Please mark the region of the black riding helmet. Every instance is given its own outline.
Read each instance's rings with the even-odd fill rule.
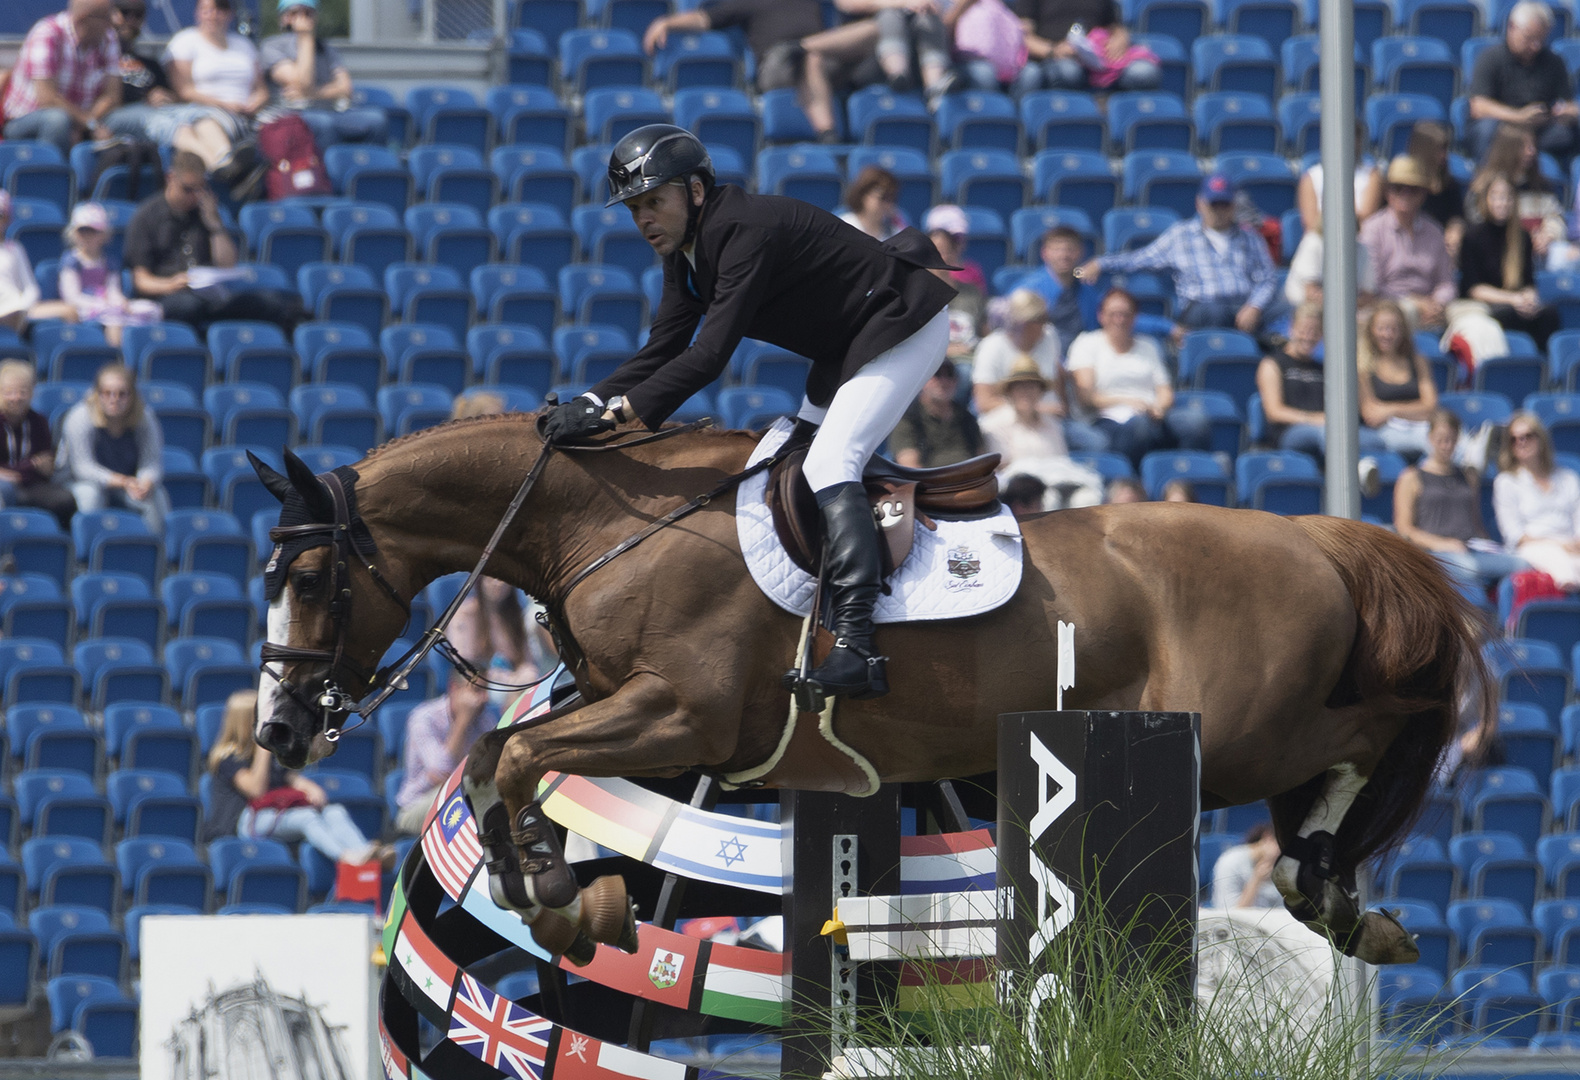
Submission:
[[[629,133],[613,147],[608,168],[610,195],[605,207],[619,203],[677,179],[684,181],[694,175],[703,180],[705,188],[711,189],[716,180],[710,157],[704,146],[692,133],[681,127],[665,124],[653,124],[641,127]]]

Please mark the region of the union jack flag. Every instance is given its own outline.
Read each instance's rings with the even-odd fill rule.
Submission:
[[[458,785],[455,790],[440,802],[435,821],[428,828],[423,838],[423,852],[440,884],[451,897],[458,899],[463,895],[468,881],[483,856],[472,816]]]
[[[448,1038],[490,1066],[520,1080],[544,1080],[549,1040],[554,1026],[552,1022],[536,1015],[481,985],[470,975],[463,973],[453,1006]]]

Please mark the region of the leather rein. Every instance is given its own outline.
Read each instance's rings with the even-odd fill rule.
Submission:
[[[370,674],[344,656],[353,595],[349,585],[349,567],[353,558],[363,566],[382,591],[402,609],[409,624],[412,608],[377,567],[372,548],[358,537],[344,485],[332,471],[317,476],[332,496],[335,521],[273,528],[269,538],[277,544],[303,537],[327,534],[335,552],[331,562],[329,610],[335,635],[332,649],[316,649],[264,642],[259,668],[305,710],[320,713],[320,733],[331,742],[363,723],[394,693],[407,688],[410,675],[435,649],[468,682],[483,689],[520,692],[532,689],[548,675],[521,685],[492,682],[458,652],[445,634],[449,625],[482,576],[497,547],[544,470],[553,451],[589,453],[631,449],[712,426],[712,418],[704,418],[685,425],[625,440],[617,438],[596,444],[555,447],[546,441],[460,590],[431,628],[396,660]],[[569,580],[555,603],[560,607],[575,587],[623,553],[776,463],[781,454],[767,457],[661,517],[588,563]],[[328,661],[330,668],[317,695],[270,669],[270,664],[290,661]],[[369,695],[358,701],[340,685],[337,674],[345,670],[369,687]],[[330,713],[355,713],[362,719],[350,728],[329,726]]]

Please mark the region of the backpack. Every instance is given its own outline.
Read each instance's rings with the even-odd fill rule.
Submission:
[[[294,196],[324,195],[332,192],[332,186],[310,129],[298,114],[286,113],[259,127],[257,133],[258,148],[268,164],[265,185],[268,200],[278,200]]]

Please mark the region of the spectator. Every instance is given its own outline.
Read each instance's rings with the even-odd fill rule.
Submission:
[[[1081,235],[1069,226],[1059,225],[1043,233],[1039,248],[1042,266],[1020,281],[1018,288],[1033,290],[1043,297],[1062,346],[1067,349],[1078,335],[1098,328],[1098,312],[1103,294],[1096,282],[1096,275],[1080,281],[1076,272],[1085,249]]]
[[[953,362],[947,359],[924,385],[917,399],[907,410],[888,438],[888,450],[898,464],[910,467],[935,467],[964,460],[982,453],[983,441],[976,419],[956,399],[958,387],[958,372]]]
[[[278,15],[282,32],[263,40],[259,50],[261,66],[266,73],[272,98],[276,104],[298,112],[311,130],[320,155],[325,147],[343,142],[386,143],[388,136],[388,120],[382,109],[350,106],[354,85],[339,51],[317,35],[318,0],[284,0]]]
[[[1485,589],[1501,578],[1525,567],[1525,561],[1508,553],[1490,539],[1482,517],[1478,471],[1457,466],[1453,458],[1461,436],[1461,422],[1451,410],[1436,409],[1429,420],[1429,453],[1418,464],[1403,471],[1394,489],[1394,526],[1399,535],[1434,554],[1456,581],[1473,588]]]
[[[1043,512],[1046,508],[1045,499],[1048,488],[1044,482],[1036,477],[1027,473],[1016,473],[1005,480],[1001,489],[1000,498],[1017,518]]]
[[[1454,270],[1448,256],[1442,228],[1420,212],[1431,181],[1418,161],[1402,154],[1391,161],[1387,176],[1386,207],[1361,225],[1360,240],[1367,248],[1377,279],[1377,292],[1383,297],[1397,301],[1415,327],[1441,329],[1445,324],[1446,305],[1457,295]]]
[[[3,423],[5,440],[0,465],[0,506],[36,507],[54,514],[63,530],[68,528],[76,507],[70,491],[54,479],[55,461],[49,419],[32,408],[36,377],[32,365],[18,360],[0,361],[0,419]]]
[[[934,105],[953,88],[956,79],[950,56],[950,37],[959,13],[949,1],[925,0],[834,0],[835,10],[852,20],[839,29],[851,34],[849,45],[853,48],[870,48],[884,81],[895,92],[905,93],[918,89],[918,78],[912,67],[912,56],[916,58],[920,76],[920,86],[930,104]],[[872,37],[871,46],[865,46],[866,34]]]
[[[355,864],[390,855],[388,850],[367,841],[343,806],[329,802],[324,789],[306,776],[284,769],[267,750],[256,745],[253,732],[258,694],[251,690],[233,692],[227,701],[221,733],[208,757],[208,770],[212,777],[211,808],[203,830],[205,842],[224,836],[268,837],[290,843],[305,841],[332,861]]]
[[[1557,310],[1541,302],[1534,281],[1535,252],[1531,235],[1527,233],[1516,213],[1516,191],[1509,177],[1497,173],[1475,184],[1478,221],[1466,228],[1459,259],[1461,295],[1487,305],[1493,318],[1505,329],[1528,332],[1544,354],[1551,335],[1561,327]]]
[[[69,483],[78,509],[83,512],[124,508],[140,514],[152,534],[161,535],[171,502],[162,485],[163,431],[138,394],[132,371],[122,363],[111,363],[99,368],[92,392],[70,408],[61,424],[61,440],[56,463],[63,480]]]
[[[1081,334],[1071,346],[1067,364],[1083,406],[1097,412],[1096,427],[1109,437],[1111,447],[1138,467],[1143,456],[1154,450],[1178,446],[1203,450],[1210,444],[1210,422],[1201,412],[1169,412],[1174,400],[1173,386],[1158,346],[1151,338],[1134,334],[1138,304],[1128,292],[1114,287],[1103,298],[1099,316],[1102,329]]]
[[[817,0],[708,0],[697,8],[659,17],[650,24],[644,36],[644,47],[649,56],[665,47],[671,32],[700,32],[741,27],[756,61],[756,87],[759,92],[795,87],[802,107],[821,142],[838,142],[839,136],[833,114],[833,99],[829,73],[823,70],[821,55],[815,65],[802,39],[817,38],[824,30],[821,8]]]
[[[26,251],[18,240],[0,240],[0,327],[21,334],[30,322],[47,319],[76,320],[74,308],[61,301],[43,301]],[[4,235],[10,223],[11,197],[6,191],[0,189],[0,236]]]
[[[1567,174],[1568,160],[1575,154],[1579,111],[1575,105],[1573,81],[1563,60],[1547,44],[1554,20],[1548,5],[1537,0],[1523,0],[1513,6],[1508,15],[1504,41],[1484,49],[1477,58],[1468,88],[1470,125],[1466,136],[1474,158],[1482,159],[1501,123],[1521,124],[1532,129],[1540,149],[1556,156]]]
[[[1316,235],[1320,238],[1322,219],[1323,167],[1319,160],[1304,171],[1297,185],[1297,203],[1305,236]],[[1354,177],[1354,197],[1356,220],[1363,221],[1381,208],[1383,201],[1383,176],[1371,158],[1357,153]],[[1355,145],[1358,149],[1367,145],[1365,122],[1358,116],[1355,122]]]
[[[1531,237],[1537,258],[1545,261],[1552,243],[1565,237],[1562,202],[1538,166],[1538,151],[1529,130],[1517,125],[1503,125],[1499,129],[1472,184],[1465,209],[1467,221],[1483,220],[1480,201],[1493,176],[1503,175],[1512,182],[1516,195],[1515,214]]]
[[[1180,478],[1175,478],[1166,482],[1163,487],[1160,501],[1166,502],[1195,503],[1199,502],[1195,487],[1190,481]]]
[[[114,0],[113,25],[120,51],[121,105],[106,117],[105,126],[113,134],[131,139],[150,140],[148,122],[154,110],[174,105],[176,101],[163,66],[153,51],[139,47],[136,42],[144,29],[147,11],[146,0]]]
[[[103,121],[121,103],[121,80],[113,76],[120,64],[119,42],[112,30],[111,0],[69,0],[66,11],[36,21],[22,44],[0,111],[5,139],[36,139],[53,143],[65,158],[74,143],[88,137],[99,139],[111,135]]]
[[[1325,452],[1325,396],[1323,364],[1317,357],[1322,342],[1323,314],[1321,305],[1307,304],[1297,309],[1292,319],[1288,344],[1264,357],[1257,370],[1256,382],[1266,420],[1265,441],[1281,449],[1302,451],[1321,461]],[[1381,436],[1363,425],[1360,430],[1361,453],[1370,454],[1385,449]]]
[[[79,319],[102,323],[109,345],[121,345],[121,327],[128,325],[147,325],[161,320],[163,311],[150,300],[128,300],[122,292],[119,261],[104,251],[109,235],[108,217],[103,206],[93,202],[81,202],[74,207],[66,233],[67,250],[60,262],[58,286],[62,301],[71,305]]]
[[[945,263],[962,268],[958,270],[936,269],[934,273],[954,285],[957,291],[950,303],[950,342],[946,355],[955,362],[969,361],[981,338],[986,307],[987,282],[980,264],[964,258],[969,236],[969,218],[960,207],[950,204],[941,204],[930,209],[925,219],[925,229]]]
[[[1248,830],[1243,844],[1228,848],[1220,854],[1213,868],[1211,907],[1220,909],[1237,908],[1279,908],[1283,906],[1283,899],[1272,879],[1272,872],[1281,854],[1281,848],[1271,826],[1262,822]]]
[[[203,162],[191,153],[179,152],[174,155],[163,192],[144,201],[134,214],[125,233],[124,260],[132,272],[136,294],[158,300],[166,318],[191,323],[202,336],[212,322],[227,319],[258,319],[277,323],[289,334],[305,315],[296,293],[262,288],[238,289],[230,283],[194,273],[201,268],[232,268],[237,260],[236,244],[220,220],[217,201],[204,176]]]
[[[1203,180],[1196,199],[1197,217],[1174,224],[1148,246],[1137,251],[1106,255],[1089,261],[1077,273],[1082,280],[1095,282],[1100,272],[1171,271],[1180,308],[1175,333],[1181,339],[1186,330],[1215,327],[1235,327],[1246,333],[1257,333],[1277,324],[1287,312],[1287,305],[1278,292],[1278,276],[1263,237],[1234,223],[1235,183],[1222,173],[1215,173]]]
[[[973,90],[1000,91],[1012,86],[1024,70],[1029,58],[1025,29],[1020,21],[1002,0],[955,0],[946,12],[945,23],[952,26],[957,75]]]
[[[1456,258],[1464,227],[1464,191],[1449,167],[1451,132],[1445,125],[1434,121],[1418,121],[1412,128],[1405,153],[1420,163],[1429,182],[1428,192],[1420,210],[1444,229],[1446,245],[1452,258]]]
[[[881,167],[869,165],[860,170],[847,189],[845,199],[848,209],[840,215],[844,221],[879,241],[887,240],[907,226],[903,214],[898,210],[899,182],[893,175]]]
[[[1115,0],[1015,0],[1014,9],[1022,18],[1029,61],[1015,82],[1015,96],[1039,89],[1154,90],[1161,85],[1162,71],[1158,58],[1149,50],[1134,44]]]
[[[196,25],[179,32],[170,39],[164,55],[174,94],[189,107],[162,112],[149,132],[155,140],[196,154],[220,183],[234,187],[256,172],[257,152],[249,146],[233,155],[232,150],[252,131],[256,114],[269,101],[257,50],[249,39],[230,30],[232,0],[198,0],[195,11]]]
[[[1043,404],[1049,384],[1035,360],[1023,353],[999,385],[1002,403],[983,415],[980,422],[986,450],[1002,455],[1001,471],[1029,472],[1061,493],[1063,505],[1094,505],[1101,501],[1101,477],[1074,463],[1069,456],[1062,428],[1056,416],[1044,410]]]
[[[1051,417],[1063,419],[1063,440],[1076,451],[1096,451],[1108,449],[1109,437],[1090,424],[1073,416],[1068,404],[1071,399],[1068,378],[1061,364],[1062,350],[1058,335],[1049,330],[1047,307],[1041,296],[1029,289],[1019,288],[1010,294],[1006,306],[1006,327],[989,334],[977,349],[972,368],[974,402],[979,416],[985,416],[1005,402],[1003,385],[1021,360],[1030,360],[1043,377],[1045,390],[1040,409]]]
[[[1380,301],[1365,319],[1358,342],[1358,402],[1363,423],[1375,430],[1386,448],[1413,460],[1428,451],[1428,422],[1438,407],[1438,395],[1428,362],[1417,350],[1402,310],[1394,301]]]
[[[1130,477],[1118,477],[1109,482],[1106,492],[1105,503],[1114,504],[1140,503],[1149,501],[1145,489],[1138,479]]]
[[[415,835],[420,833],[424,820],[442,784],[453,772],[479,737],[497,726],[500,716],[499,710],[490,702],[488,690],[474,686],[458,673],[451,671],[445,695],[424,702],[412,710],[407,721],[403,759],[404,774],[396,799],[398,810],[395,827],[403,834]]]
[[[1499,473],[1492,484],[1495,518],[1506,545],[1535,569],[1549,574],[1560,588],[1571,591],[1580,586],[1580,479],[1573,470],[1556,465],[1550,434],[1535,414],[1524,410],[1515,412],[1506,425],[1507,439],[1500,452]]]
[[[1321,232],[1305,232],[1290,261],[1284,288],[1285,298],[1292,308],[1304,303],[1323,303],[1324,241]],[[1375,302],[1377,286],[1375,273],[1368,250],[1362,242],[1355,245],[1356,269],[1357,309],[1363,311]]]

